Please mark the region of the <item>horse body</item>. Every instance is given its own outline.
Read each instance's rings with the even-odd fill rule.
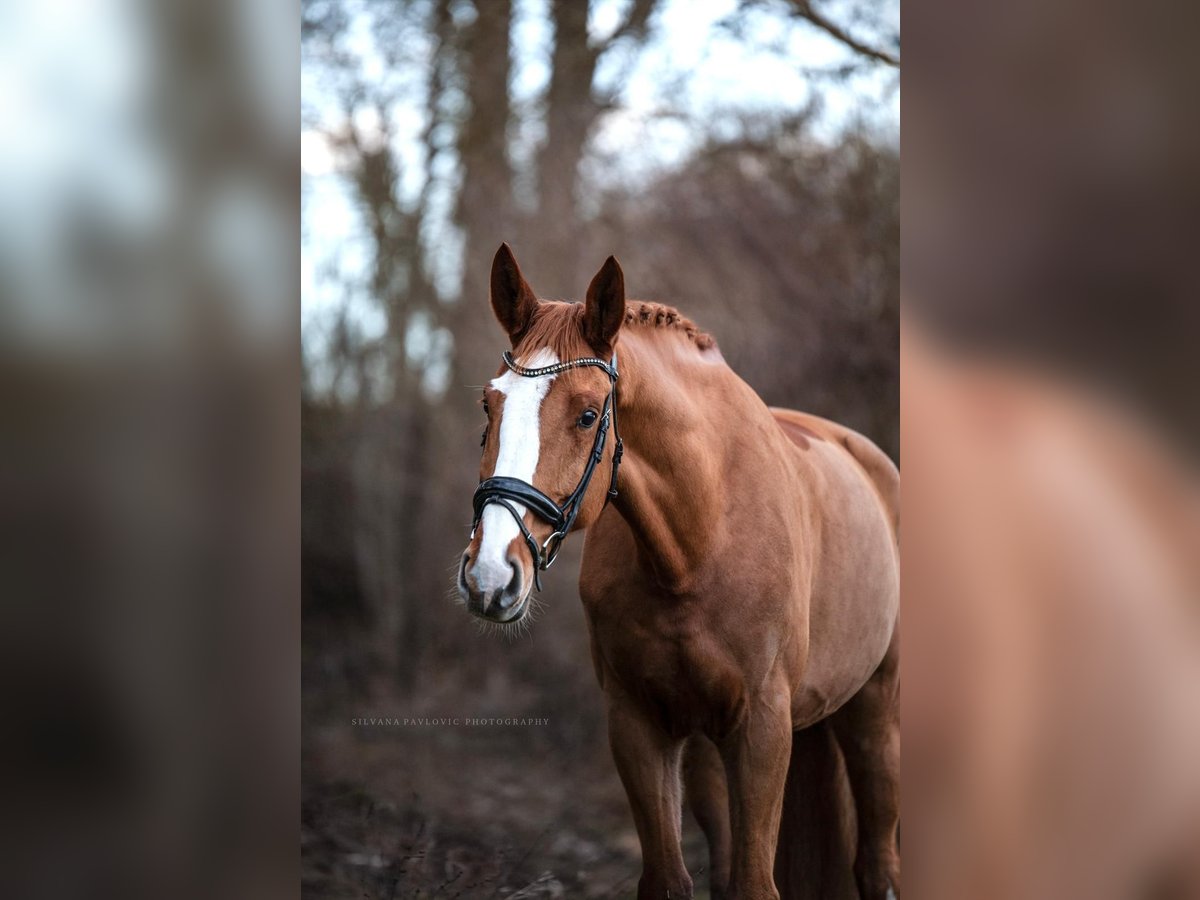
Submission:
[[[770,410],[714,352],[663,346],[686,337],[630,330],[622,336],[622,420],[626,447],[620,494],[586,534],[580,582],[598,678],[610,701],[610,718],[634,715],[675,741],[701,734],[724,758],[738,755],[728,748],[754,732],[755,719],[769,719],[768,736],[748,748],[750,779],[777,783],[766,799],[743,813],[775,836],[788,765],[786,729],[805,728],[835,713],[861,690],[882,663],[895,633],[899,593],[895,530],[898,478],[889,460],[864,438],[836,424],[788,410]],[[744,858],[739,873],[735,846],[716,847],[712,854],[719,894],[724,868],[729,886],[763,884],[770,857]],[[693,808],[707,801],[697,791],[716,793],[714,817],[728,816],[727,759],[707,781],[689,789]],[[653,772],[664,762],[654,740],[641,738],[633,764]],[[812,888],[812,896],[832,897],[827,881],[813,882],[812,859],[795,874]],[[711,842],[734,844],[725,822],[707,830]],[[638,896],[666,896],[657,882]],[[894,865],[875,884],[897,880]],[[794,883],[787,896],[798,896],[802,888]],[[771,896],[769,882],[762,892],[746,896]],[[826,764],[824,778],[838,776]],[[894,705],[894,686],[885,699]],[[698,745],[695,755],[713,752]]]
[[[610,384],[593,368],[543,369],[551,380],[523,389],[519,415],[533,423],[523,445],[513,445],[490,412],[477,503],[492,503],[488,487],[497,475],[529,485],[504,494],[514,501],[582,495],[574,530],[587,529],[580,583],[598,679],[605,694],[612,754],[629,798],[644,857],[638,900],[693,896],[680,845],[683,787],[709,842],[714,898],[848,897],[881,900],[898,884],[897,560],[898,476],[892,463],[865,438],[831,422],[789,410],[771,410],[726,364],[712,340],[671,308],[625,301],[623,275],[612,257],[591,282],[584,305],[536,300],[506,245],[492,266],[492,306],[514,344],[512,369],[590,357],[619,359],[616,404],[624,449],[615,498],[577,473],[588,455],[617,467],[614,445],[592,429]],[[511,508],[527,533],[508,523],[500,533],[480,517],[459,569],[459,587],[471,612],[504,623],[523,616],[538,559],[536,541],[553,540],[553,528],[520,505]],[[503,369],[484,400],[494,406],[520,405]],[[504,469],[504,459],[524,458],[534,477]]]
[[[891,639],[898,605],[898,573],[894,537],[881,493],[843,441],[860,440],[863,452],[884,456],[864,439],[833,423],[787,410],[770,410],[713,350],[701,352],[692,347],[662,349],[664,343],[686,341],[684,334],[652,332],[652,337],[633,329],[622,335],[622,424],[626,447],[620,494],[586,534],[580,588],[592,634],[597,670],[603,684],[614,679],[660,714],[676,733],[700,729],[716,740],[734,729],[747,703],[773,674],[782,675],[788,685],[792,726],[799,729],[828,716],[860,689],[880,663]],[[657,452],[667,442],[670,454]]]

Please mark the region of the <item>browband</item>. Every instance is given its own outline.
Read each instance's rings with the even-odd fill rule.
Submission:
[[[588,366],[600,368],[605,371],[613,382],[617,380],[616,358],[615,351],[611,363],[606,363],[601,359],[593,357],[585,357],[537,368],[527,368],[515,362],[509,350],[502,353],[502,358],[508,368],[516,374],[526,377],[538,377],[546,375],[555,375],[571,369]]]
[[[473,497],[473,536],[486,506],[495,503],[504,507],[515,519],[532,554],[536,589],[541,590],[540,571],[548,569],[554,561],[563,540],[572,527],[595,470],[601,461],[610,424],[616,437],[609,488],[606,501],[617,496],[617,474],[623,452],[623,445],[616,427],[616,402],[615,393],[618,376],[616,353],[608,364],[596,357],[586,357],[537,368],[528,368],[517,364],[508,350],[502,356],[505,366],[522,377],[538,377],[557,374],[570,369],[588,366],[602,369],[610,377],[610,390],[605,400],[593,445],[579,483],[569,496],[560,504],[528,482],[506,476],[494,476],[481,482]],[[553,532],[540,547],[513,503],[519,503],[552,526]]]

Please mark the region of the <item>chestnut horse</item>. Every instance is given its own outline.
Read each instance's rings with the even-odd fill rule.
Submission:
[[[597,676],[605,694],[612,754],[630,802],[644,857],[637,897],[661,900],[694,895],[680,847],[683,790],[708,841],[714,898],[842,897],[883,898],[898,887],[898,472],[869,440],[837,424],[799,412],[770,408],[726,365],[714,341],[672,308],[625,299],[622,269],[611,256],[592,280],[583,304],[538,300],[508,247],[503,244],[492,263],[491,304],[513,347],[483,395],[487,418],[474,532],[459,566],[459,591],[472,614],[497,622],[517,622],[525,615],[539,569],[548,565],[567,531],[586,529],[580,584]]]

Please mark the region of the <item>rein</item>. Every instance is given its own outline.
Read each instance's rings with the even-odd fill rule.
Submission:
[[[617,496],[617,474],[623,452],[623,445],[616,424],[616,386],[618,377],[616,352],[609,363],[594,357],[586,357],[538,368],[527,368],[516,363],[509,351],[504,351],[502,360],[510,370],[519,376],[532,378],[558,374],[573,368],[594,367],[602,369],[610,379],[610,390],[605,399],[596,435],[581,478],[576,487],[560,505],[529,482],[506,476],[495,476],[482,481],[477,488],[473,498],[474,518],[471,533],[473,537],[486,507],[491,504],[500,504],[513,516],[532,554],[536,589],[541,590],[540,572],[549,569],[555,559],[563,541],[573,525],[595,470],[601,461],[610,424],[616,440],[612,462],[611,476],[606,501]],[[513,504],[520,503],[553,527],[552,533],[540,547]]]

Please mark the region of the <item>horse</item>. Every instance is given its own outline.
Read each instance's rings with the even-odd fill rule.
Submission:
[[[473,532],[458,567],[458,593],[472,615],[510,625],[525,618],[537,580],[569,533],[585,532],[579,584],[596,676],[604,694],[611,752],[630,805],[643,854],[638,900],[693,897],[693,883],[680,850],[684,794],[708,842],[712,896],[735,900],[859,897],[874,900],[899,892],[898,565],[898,469],[867,438],[829,420],[767,405],[725,362],[715,341],[672,307],[626,299],[622,268],[611,255],[596,273],[581,304],[538,299],[506,243],[493,258],[489,302],[512,347],[482,396],[486,422]]]

